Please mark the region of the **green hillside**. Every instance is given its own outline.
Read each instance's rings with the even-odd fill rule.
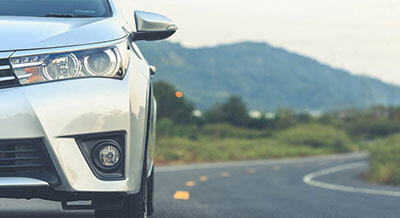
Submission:
[[[195,102],[198,107],[202,109],[208,108],[216,102],[221,102],[231,95],[241,96],[252,109],[273,110],[280,108],[291,108],[301,110],[327,110],[353,107],[364,108],[368,106],[379,104],[390,105],[400,105],[400,88],[368,77],[358,76],[353,75],[348,72],[322,64],[313,59],[262,43],[247,42],[194,49],[185,48],[179,44],[167,42],[145,42],[139,44],[143,53],[150,63],[158,68],[157,80],[165,80],[173,84],[184,92],[187,97]]]

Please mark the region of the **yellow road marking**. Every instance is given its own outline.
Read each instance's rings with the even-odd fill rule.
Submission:
[[[278,165],[274,166],[271,168],[276,171],[278,171],[282,168]]]
[[[230,177],[230,173],[228,172],[224,172],[220,175],[223,177]]]
[[[193,181],[187,181],[185,185],[188,187],[192,187],[196,185],[197,184]]]
[[[174,199],[179,200],[189,200],[190,198],[190,193],[186,191],[178,191],[174,194],[173,198],[174,196]]]
[[[206,176],[203,176],[199,177],[199,180],[203,182],[206,181],[208,181],[208,177]]]
[[[252,174],[253,174],[257,171],[253,168],[249,168],[251,169],[248,169],[247,173]]]

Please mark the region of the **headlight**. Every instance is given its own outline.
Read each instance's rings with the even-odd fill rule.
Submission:
[[[35,55],[30,55],[17,57],[13,57],[10,59],[12,67],[21,85],[27,84],[44,82],[58,80],[78,78],[89,77],[103,77],[121,79],[124,77],[129,55],[127,51],[127,43],[121,43],[118,45],[99,48],[80,50],[69,52],[58,52]]]

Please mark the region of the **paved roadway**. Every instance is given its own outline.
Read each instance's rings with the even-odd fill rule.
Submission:
[[[366,218],[400,217],[400,188],[366,184],[360,179],[360,175],[366,168],[366,156],[362,154],[347,155],[313,158],[230,163],[224,164],[215,164],[193,165],[177,167],[161,167],[156,170],[156,213],[151,217],[160,218],[187,218],[225,217],[232,218],[260,217],[264,218],[285,217],[305,218],[322,217],[331,218],[335,217]],[[37,200],[33,201],[17,200],[0,200],[0,218],[94,218],[93,213],[89,212],[65,212],[61,211],[59,204]]]

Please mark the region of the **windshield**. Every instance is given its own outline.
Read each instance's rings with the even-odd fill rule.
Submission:
[[[51,16],[58,17],[107,17],[111,15],[111,11],[110,6],[107,0],[0,0],[0,16],[29,16],[42,17],[46,16],[51,17]]]

